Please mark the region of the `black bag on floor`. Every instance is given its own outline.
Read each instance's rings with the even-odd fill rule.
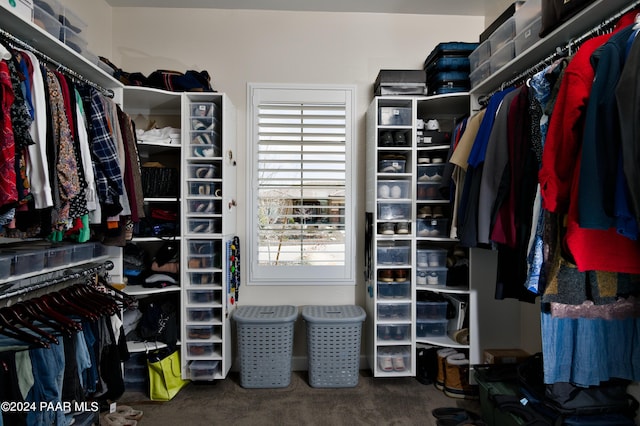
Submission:
[[[522,391],[531,406],[541,413],[553,420],[555,424],[571,424],[634,425],[634,420],[639,405],[633,396],[627,393],[627,387],[631,381],[620,379],[612,379],[597,386],[581,387],[565,382],[549,384],[544,384],[543,361],[542,353],[537,353],[518,365],[517,372]],[[589,423],[594,421],[603,421],[603,423]]]

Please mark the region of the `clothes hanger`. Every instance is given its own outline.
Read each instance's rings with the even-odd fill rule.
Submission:
[[[50,333],[36,326],[32,323],[17,315],[17,312],[10,307],[0,308],[0,312],[1,312],[5,319],[9,321],[17,327],[21,327],[26,328],[30,330],[36,334],[48,340],[49,342],[57,345],[59,342],[57,338]]]
[[[55,309],[51,307],[47,300],[40,298],[32,299],[21,302],[30,308],[39,313],[46,316],[59,323],[64,325],[71,333],[82,330],[82,326],[80,322],[74,320],[62,314]]]
[[[33,307],[22,302],[16,304],[11,307],[17,314],[25,318],[30,318],[46,325],[57,331],[59,333],[69,336],[71,336],[75,330],[67,325],[68,324],[58,322],[48,317],[37,312]]]
[[[72,314],[78,315],[88,320],[92,321],[96,321],[100,317],[92,312],[78,305],[72,301],[67,298],[63,293],[59,292],[53,292],[40,296],[43,298],[53,302],[54,306],[69,314],[74,315]]]
[[[34,344],[40,347],[47,348],[51,347],[49,343],[39,338],[35,335],[28,332],[14,325],[0,312],[0,333],[4,334],[4,335],[27,343]]]
[[[134,297],[114,287],[107,282],[102,276],[98,276],[98,284],[104,287],[108,290],[121,297],[122,302],[124,303],[125,307],[130,307],[134,305],[137,301]],[[97,288],[93,287],[93,290],[99,291]]]
[[[77,284],[64,290],[77,302],[91,306],[94,310],[102,315],[112,315],[119,311],[119,306],[116,300],[107,294],[92,290],[91,286],[86,284]]]

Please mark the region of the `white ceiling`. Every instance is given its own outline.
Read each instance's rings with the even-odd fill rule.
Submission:
[[[150,7],[238,9],[269,10],[346,12],[421,14],[485,16],[487,0],[104,0],[113,7]]]

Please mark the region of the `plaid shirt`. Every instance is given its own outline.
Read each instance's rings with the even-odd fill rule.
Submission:
[[[81,92],[86,105],[90,107],[85,109],[89,112],[88,122],[89,126],[90,145],[94,168],[97,191],[100,202],[109,205],[120,206],[119,198],[123,193],[123,182],[117,147],[112,136],[112,128],[109,122],[102,103],[102,95],[94,88],[87,86]]]

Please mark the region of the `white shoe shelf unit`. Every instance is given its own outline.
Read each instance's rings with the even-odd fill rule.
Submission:
[[[367,214],[366,306],[367,310],[366,335],[366,355],[374,377],[416,376],[416,351],[418,347],[450,347],[467,354],[471,363],[480,363],[483,345],[480,336],[480,313],[478,307],[478,295],[481,291],[485,298],[492,298],[495,281],[496,258],[491,251],[482,249],[462,249],[469,263],[468,277],[447,285],[447,257],[457,246],[458,240],[450,238],[451,208],[448,196],[439,190],[449,149],[449,139],[441,139],[444,132],[451,132],[458,120],[468,114],[470,102],[469,93],[426,96],[380,96],[374,98],[367,112],[366,210]],[[459,343],[452,334],[458,327],[456,318],[447,318],[446,312],[449,298],[465,303],[469,342]],[[438,121],[440,133],[431,131],[421,125],[433,119]],[[506,331],[507,342],[514,336],[510,329]]]
[[[225,378],[231,366],[232,354],[230,311],[233,307],[235,293],[229,284],[227,247],[236,232],[235,109],[225,94],[214,92],[171,92],[147,87],[125,87],[123,91],[124,109],[141,128],[154,124],[156,128],[172,127],[180,129],[180,140],[165,142],[139,142],[137,146],[142,163],[150,161],[178,170],[177,193],[144,198],[147,215],[151,206],[170,209],[178,212],[177,240],[180,246],[179,285],[160,288],[146,288],[140,285],[128,285],[124,291],[137,297],[147,297],[164,293],[175,293],[179,310],[179,341],[183,378],[201,381],[210,381]],[[145,248],[150,258],[170,236],[140,236],[133,239],[134,243]],[[166,347],[166,343],[130,341],[128,347],[130,352],[142,352]]]
[[[182,231],[181,250],[182,323],[181,330],[183,344],[181,348],[182,377],[199,381],[208,381],[225,378],[232,364],[232,343],[230,314],[235,305],[238,289],[232,284],[230,266],[230,246],[236,231],[236,122],[235,109],[226,95],[218,93],[185,93],[182,98],[182,127],[183,131],[181,169],[182,211],[180,227]]]

